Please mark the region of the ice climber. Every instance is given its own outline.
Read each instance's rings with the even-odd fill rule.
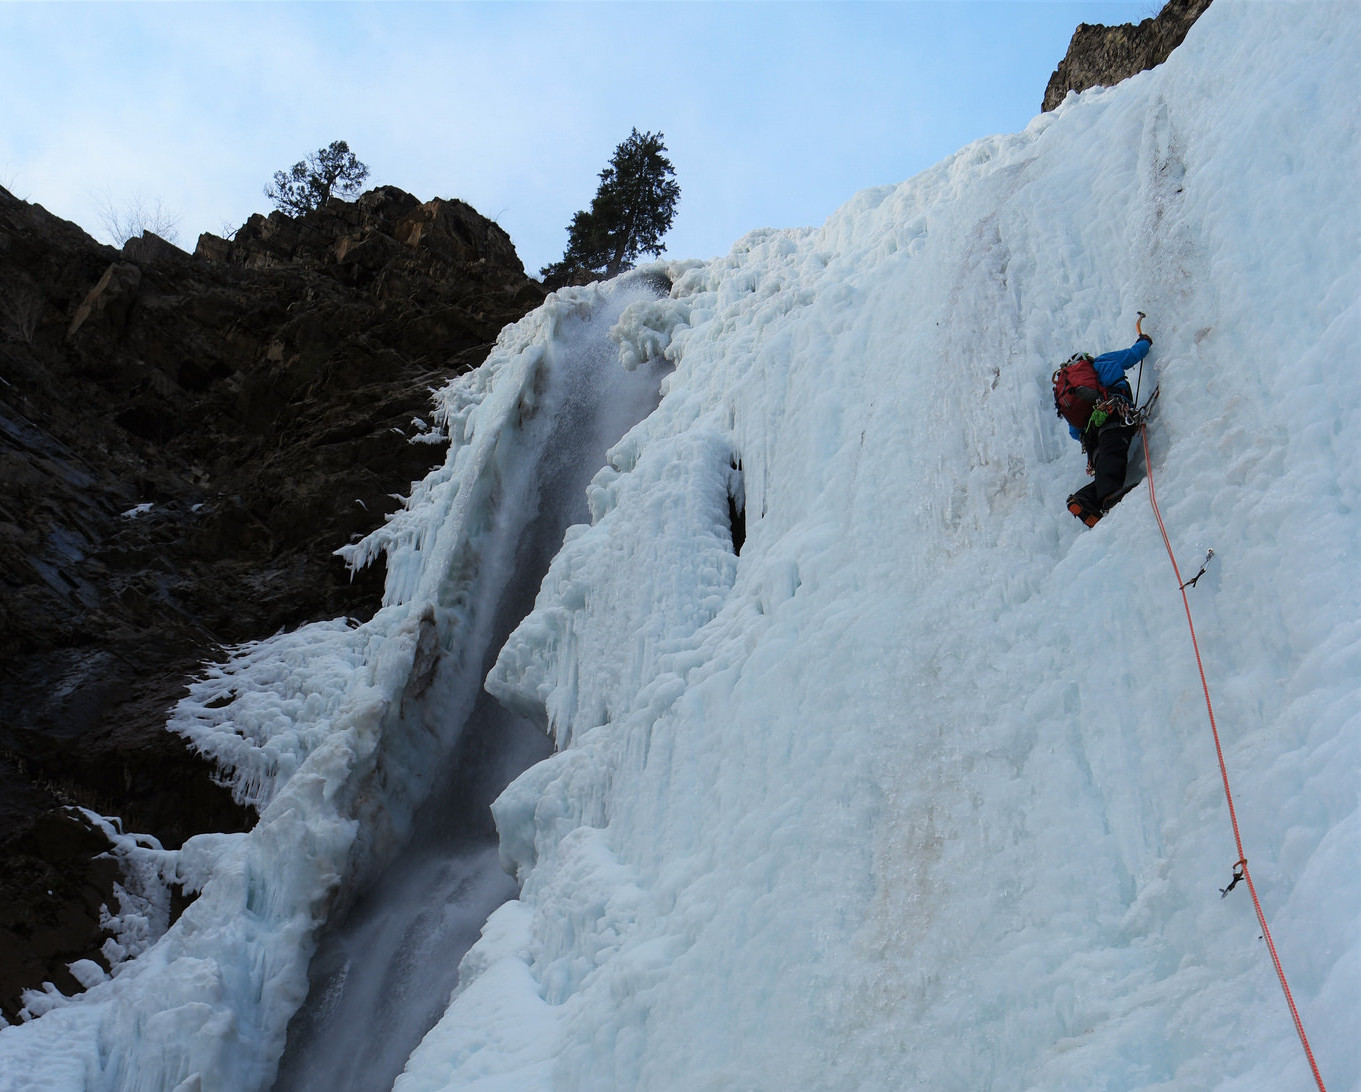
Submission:
[[[1070,434],[1080,442],[1087,457],[1087,473],[1093,480],[1067,498],[1067,509],[1088,527],[1094,526],[1124,495],[1129,446],[1138,429],[1133,396],[1124,373],[1145,358],[1153,339],[1141,330],[1142,312],[1136,324],[1137,340],[1131,348],[1108,352],[1094,358],[1088,353],[1076,353],[1053,373],[1055,404],[1058,414],[1068,422]]]

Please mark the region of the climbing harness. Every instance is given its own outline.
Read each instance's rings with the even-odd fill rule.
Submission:
[[[1156,387],[1146,402],[1140,405],[1117,393],[1112,393],[1094,404],[1089,427],[1099,427],[1114,420],[1124,427],[1139,427],[1148,420],[1160,392],[1160,387]]]
[[[1156,499],[1151,458],[1149,454],[1146,425],[1140,424],[1139,429],[1144,448],[1150,502],[1180,589],[1199,672],[1238,856],[1234,865],[1233,878],[1228,886],[1220,889],[1222,899],[1241,881],[1246,884],[1261,928],[1261,935],[1266,944],[1293,1021],[1319,1092],[1326,1090],[1282,966],[1251,876],[1243,846],[1222,747],[1186,591],[1204,573],[1205,568],[1189,581],[1183,581]],[[1213,554],[1212,550],[1207,553],[1206,565]]]
[[[1134,411],[1129,401],[1119,394],[1111,393],[1093,403],[1087,425],[1083,431],[1099,429],[1113,420],[1124,425],[1129,425]]]

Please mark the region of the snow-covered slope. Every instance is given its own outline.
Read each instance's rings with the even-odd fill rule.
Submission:
[[[1361,1089],[1361,834],[1357,806],[1361,712],[1361,378],[1350,354],[1361,335],[1357,120],[1361,18],[1353,4],[1216,2],[1164,67],[1073,99],[1020,134],[980,141],[908,183],[860,193],[818,230],[755,232],[715,263],[670,263],[671,297],[631,304],[616,330],[624,362],[672,361],[661,406],[619,443],[590,489],[592,525],[574,528],[487,684],[504,701],[549,723],[560,750],[519,778],[496,804],[503,854],[523,893],[491,916],[447,1012],[409,1061],[399,1091],[992,1090],[1304,1089],[1314,1085],[1243,885],[1220,899],[1237,855],[1180,593],[1143,489],[1088,531],[1063,510],[1084,462],[1050,407],[1049,372],[1074,350],[1128,346],[1137,309],[1155,340],[1142,385],[1163,384],[1148,442],[1161,510],[1183,570],[1216,553],[1190,596],[1247,857],[1318,1064],[1331,1092]],[[508,332],[485,368],[444,395],[451,456],[375,544],[392,554],[388,605],[360,630],[325,626],[245,653],[233,692],[256,701],[249,729],[215,713],[210,683],[181,724],[232,764],[265,816],[254,832],[163,857],[205,893],[158,944],[83,997],[0,1034],[0,1089],[250,1089],[268,1080],[303,988],[311,934],[341,873],[400,833],[432,709],[409,717],[402,699],[429,683],[430,626],[446,641],[459,624],[462,582],[483,563],[486,500],[508,472],[559,322],[594,296],[568,293]]]

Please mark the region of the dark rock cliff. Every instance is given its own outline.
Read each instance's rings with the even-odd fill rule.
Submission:
[[[1080,24],[1072,37],[1067,53],[1050,79],[1043,98],[1042,111],[1054,110],[1070,90],[1079,92],[1095,86],[1110,86],[1163,62],[1184,39],[1191,26],[1210,5],[1211,0],[1169,0],[1156,18],[1146,18],[1139,23],[1114,26]]]
[[[13,1020],[21,990],[48,980],[75,990],[66,962],[100,956],[99,905],[107,901],[116,870],[90,859],[105,840],[63,805],[89,806],[171,846],[200,831],[240,829],[251,821],[163,723],[187,676],[222,647],[317,619],[371,613],[381,596],[382,568],[352,578],[332,551],[378,525],[408,487],[444,456],[442,446],[408,442],[430,418],[430,389],[481,361],[501,328],[543,301],[543,287],[527,277],[506,233],[461,201],[421,201],[390,186],[300,217],[253,216],[231,241],[205,234],[192,256],[149,234],[114,251],[40,208],[0,190],[0,792],[0,1011]]]

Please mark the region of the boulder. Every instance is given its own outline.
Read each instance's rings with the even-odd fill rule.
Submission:
[[[40,812],[25,834],[2,846],[7,852],[0,854],[0,1014],[15,1023],[22,1005],[19,992],[50,981],[69,996],[84,987],[68,969],[69,963],[88,958],[108,971],[108,965],[99,949],[102,944],[101,911],[104,906],[116,907],[114,887],[121,871],[108,854],[112,847],[105,835],[76,810],[57,806]]]
[[[116,337],[122,335],[130,312],[136,300],[141,280],[141,271],[138,265],[126,262],[118,262],[109,266],[100,280],[90,291],[77,309],[68,328],[67,337],[72,338],[88,323],[101,326]]]

